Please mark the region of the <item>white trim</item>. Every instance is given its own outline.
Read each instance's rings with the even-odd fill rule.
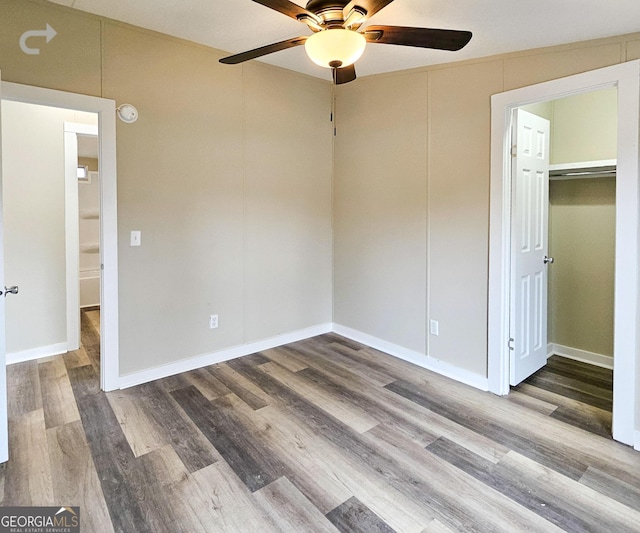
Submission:
[[[333,332],[421,367],[483,391],[488,391],[488,382],[486,378],[457,367],[443,361],[432,358],[414,351],[338,324],[327,323],[262,340],[229,348],[216,352],[205,354],[146,370],[126,375],[120,378],[120,388],[127,388],[181,373],[190,371],[291,343],[328,333]]]
[[[0,347],[0,462],[5,463],[9,457],[8,434],[7,373],[6,370],[5,315],[5,302],[3,296],[0,305]],[[4,251],[3,200],[2,173],[2,137],[1,132],[2,128],[0,127],[0,283],[4,288]],[[0,73],[0,99],[2,94],[1,71]],[[0,110],[0,126],[2,123]]]
[[[63,342],[46,346],[43,346],[18,352],[6,353],[6,364],[9,365],[33,360],[45,357],[53,356],[65,353],[68,351],[67,343]]]
[[[617,159],[610,159],[608,160],[600,160],[554,164],[550,164],[550,171],[559,170],[572,170],[586,168],[592,169],[596,169],[604,167],[617,166]]]
[[[549,343],[549,355],[557,355],[569,359],[590,364],[596,366],[613,370],[613,357],[584,350],[566,346],[553,343]]]
[[[177,374],[193,370],[273,348],[331,332],[333,327],[330,323],[326,323],[266,339],[221,350],[221,351],[205,354],[146,370],[122,376],[120,380],[120,388],[127,388]]]
[[[509,263],[511,182],[509,168],[511,117],[513,109],[531,103],[553,100],[571,95],[612,87],[618,88],[618,127],[616,209],[616,261],[615,284],[613,438],[626,444],[632,444],[635,421],[636,385],[636,365],[639,339],[637,333],[639,294],[637,274],[639,262],[639,126],[640,106],[640,61],[636,60],[589,72],[499,94],[492,96],[490,216],[488,351],[489,389],[496,394],[507,394],[509,390],[509,359],[508,355],[509,323]]]
[[[66,265],[66,291],[67,339],[69,352],[80,348],[80,292],[79,269],[79,203],[77,169],[78,153],[78,134],[87,135],[98,137],[98,126],[78,123],[64,122],[65,196],[65,231]]]
[[[99,133],[98,130],[98,126],[90,124],[81,123],[65,122],[65,131],[73,132],[79,135],[86,136],[98,137]],[[93,172],[94,174],[98,172],[94,171],[89,171],[89,175]]]
[[[640,451],[640,431],[637,431],[637,429],[634,433],[634,441],[633,446],[636,451]]]
[[[334,323],[333,326],[333,332],[340,335],[416,365],[420,367],[471,386],[482,391],[488,391],[488,381],[485,377],[460,368],[443,361],[386,341],[356,330]]]
[[[100,383],[103,390],[107,391],[119,388],[119,367],[118,268],[117,229],[117,184],[116,161],[116,122],[115,101],[101,98],[6,82],[2,82],[2,99],[89,112],[97,113],[99,118],[99,153],[101,200],[101,253],[103,269],[101,279],[101,354]]]
[[[601,178],[615,178],[617,169],[617,159],[607,160],[552,164],[549,168],[549,180],[554,181],[561,181],[578,179]]]

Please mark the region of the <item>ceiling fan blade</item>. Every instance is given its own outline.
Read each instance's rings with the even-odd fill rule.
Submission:
[[[454,30],[423,28],[406,27],[396,26],[370,26],[365,29],[363,33],[367,41],[373,43],[389,44],[457,51],[464,47],[470,40],[472,36],[472,32]]]
[[[301,18],[309,17],[317,22],[317,17],[312,13],[300,6],[288,0],[252,0],[255,2],[275,10],[297,20]]]
[[[358,7],[366,9],[366,14],[363,20],[369,18],[392,2],[394,0],[351,0],[345,7],[343,10],[344,16],[347,17],[354,7]]]
[[[223,58],[219,60],[221,63],[228,64],[237,64],[269,54],[304,44],[307,38],[306,36],[302,36],[279,42],[268,45],[234,55]]]
[[[345,67],[333,69],[334,82],[336,85],[343,84],[353,81],[356,79],[355,65],[350,65]]]

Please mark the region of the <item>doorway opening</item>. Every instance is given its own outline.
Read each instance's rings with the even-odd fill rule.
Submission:
[[[79,309],[100,308],[100,279],[101,275],[100,264],[100,205],[98,135],[76,134],[78,146],[77,168],[79,177],[77,181],[78,187],[79,241]]]
[[[67,337],[70,351],[80,347],[80,309],[87,307],[100,305],[101,269],[101,228],[99,135],[98,126],[75,122],[64,122],[65,206],[65,237],[67,268]]]
[[[636,413],[636,362],[638,355],[637,319],[638,313],[638,214],[640,210],[638,191],[638,127],[640,84],[640,61],[630,62],[495,95],[492,99],[492,129],[489,292],[489,329],[488,333],[489,373],[489,389],[496,394],[509,394],[510,350],[511,256],[511,147],[510,142],[513,110],[523,106],[607,88],[617,88],[617,167],[615,231],[615,249],[613,415],[612,428],[613,438],[624,443],[633,445]]]
[[[76,155],[77,170],[77,210],[78,242],[68,244],[77,247],[79,255],[79,301],[74,303],[80,308],[80,320],[79,327],[80,343],[95,373],[99,374],[100,360],[100,300],[101,274],[100,245],[101,241],[100,218],[100,181],[99,140],[97,128],[87,128],[79,123],[65,124],[65,157],[72,160]],[[73,149],[77,145],[77,151]]]
[[[547,299],[539,313],[548,333],[541,332],[546,341],[532,369],[517,359],[523,336],[516,325],[521,324],[521,306],[511,305],[513,344],[511,370],[511,384],[514,390],[560,405],[552,416],[602,436],[611,436],[613,381],[613,327],[615,264],[615,185],[617,150],[617,88],[609,88],[517,108],[520,122],[541,123],[547,139],[548,165],[544,166],[544,176],[548,176],[548,198],[543,199],[548,208],[546,219],[539,224],[546,230],[539,255],[534,263],[543,281],[548,281]],[[523,216],[517,214],[519,204],[514,195],[512,232],[515,247],[521,236],[518,225]],[[514,166],[511,181],[522,182],[521,163]],[[520,154],[525,139],[516,138],[511,141]],[[513,248],[512,264],[517,264],[521,252]],[[513,161],[520,162],[523,157],[517,154]],[[549,262],[543,265],[542,253]],[[522,184],[514,186],[515,195]],[[512,288],[519,285],[512,279]]]
[[[75,189],[75,209],[65,209],[64,215],[75,219],[75,233],[79,233],[78,221],[81,215],[78,209],[78,161],[77,156],[78,136],[98,135],[97,151],[99,168],[98,186],[99,190],[99,218],[93,219],[100,227],[98,242],[93,242],[93,248],[98,250],[99,262],[96,269],[100,271],[99,282],[99,301],[101,308],[99,315],[99,361],[100,389],[107,391],[119,388],[118,333],[118,281],[117,258],[117,205],[115,139],[115,102],[106,99],[4,82],[2,86],[2,101],[31,104],[64,113],[70,111],[77,114],[90,113],[96,115],[97,121],[90,131],[66,132],[65,136],[72,134],[76,142],[76,157],[70,159]],[[80,257],[78,243],[74,249],[64,246],[68,255],[76,257],[75,281],[70,283],[76,290],[76,303],[68,312],[77,317],[76,327],[68,321],[67,347],[74,348],[74,335],[78,344],[80,335],[80,293],[78,275]],[[65,128],[76,120],[67,118]],[[65,219],[66,226],[74,225]],[[59,148],[63,149],[63,143],[61,138]]]

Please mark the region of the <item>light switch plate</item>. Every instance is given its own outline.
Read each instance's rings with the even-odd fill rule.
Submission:
[[[130,232],[130,246],[141,246],[141,231],[137,230],[135,230]]]

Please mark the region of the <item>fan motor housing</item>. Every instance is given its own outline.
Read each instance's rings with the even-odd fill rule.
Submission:
[[[329,23],[332,22],[344,22],[344,16],[343,11],[349,0],[310,0],[306,6],[307,11],[315,14],[325,22]]]

